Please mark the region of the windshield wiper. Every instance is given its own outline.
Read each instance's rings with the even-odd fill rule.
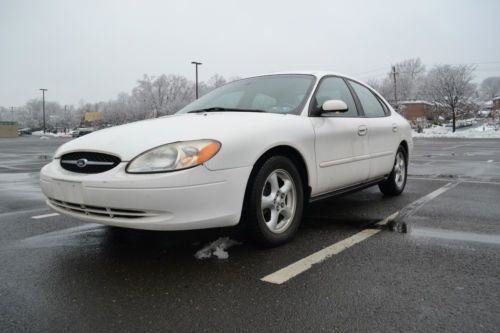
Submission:
[[[211,107],[207,108],[189,111],[186,113],[195,113],[214,112],[266,112],[265,110],[255,109],[232,108],[219,107]]]

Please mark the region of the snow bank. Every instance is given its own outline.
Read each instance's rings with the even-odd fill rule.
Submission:
[[[58,137],[70,137],[72,136],[68,133],[61,132],[55,133],[48,133],[50,132],[43,133],[43,131],[36,131],[32,132],[33,137],[34,136],[40,136],[41,138]]]
[[[424,129],[424,133],[418,133],[415,131],[413,131],[412,136],[415,138],[434,138],[438,137],[451,138],[500,138],[500,130],[495,130],[494,126],[486,125],[473,128],[462,129],[458,129],[454,134],[451,127],[435,126],[428,128]]]
[[[231,239],[228,237],[222,237],[208,244],[198,251],[196,252],[195,257],[198,259],[204,259],[211,258],[213,255],[219,259],[227,259],[229,256],[226,250],[232,246],[241,244],[241,243]]]

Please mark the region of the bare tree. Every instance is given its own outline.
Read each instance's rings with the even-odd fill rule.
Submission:
[[[218,74],[214,74],[208,81],[207,85],[213,89],[215,89],[224,85],[227,83],[226,79],[222,76]]]
[[[391,101],[393,98],[393,85],[392,80],[389,79],[389,77],[384,77],[386,78],[380,79],[372,78],[368,80],[367,81],[366,83],[382,95],[386,100]]]
[[[163,74],[155,78],[154,76],[144,75],[143,79],[138,81],[138,86],[133,89],[132,94],[138,101],[145,104],[153,113],[152,117],[157,117],[161,115],[170,114],[178,110],[178,109],[194,99],[193,83],[187,80],[185,77],[177,75],[165,75]]]
[[[483,80],[480,86],[480,90],[481,94],[485,99],[490,100],[499,95],[500,95],[500,77],[496,76],[498,77],[489,77]]]
[[[400,101],[403,100],[413,100],[422,98],[422,89],[425,76],[425,67],[419,58],[411,58],[402,61],[395,64],[396,70],[397,99]],[[367,83],[380,93],[389,101],[394,102],[394,81],[392,72],[392,68],[390,68],[386,76],[381,79],[371,78]]]
[[[402,61],[396,64],[397,80],[398,100],[414,100],[420,98],[420,91],[425,75],[425,67],[421,62],[420,58],[410,58]]]
[[[63,107],[59,103],[50,101],[46,102],[46,112],[47,124],[49,128],[73,128],[82,124],[86,112],[101,112],[104,125],[116,125],[174,113],[195,99],[195,84],[183,76],[163,74],[157,77],[145,75],[137,82],[137,86],[133,88],[132,93],[120,93],[116,98],[106,102],[88,103],[81,100],[76,107],[70,105]],[[27,102],[24,106],[16,107],[14,114],[14,120],[18,121],[23,127],[40,128],[42,123],[42,100],[34,99]],[[240,78],[236,77],[227,80],[221,75],[216,74],[209,79],[208,83],[199,82],[200,93],[204,94],[229,82]],[[0,107],[0,120],[11,120],[13,115],[9,107]]]
[[[152,112],[152,117],[157,117],[160,113],[164,105],[166,98],[165,86],[166,84],[166,76],[162,75],[157,78],[144,74],[143,79],[136,81],[138,82],[138,86],[134,88],[132,94],[139,100],[144,102]]]
[[[456,122],[457,112],[459,107],[468,103],[470,98],[474,93],[475,87],[471,82],[473,78],[474,66],[466,65],[437,65],[427,74],[425,90],[427,95],[435,102],[447,106],[451,112],[453,124],[453,133],[456,129]]]

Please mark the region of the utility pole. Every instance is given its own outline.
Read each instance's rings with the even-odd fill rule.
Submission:
[[[200,62],[193,61],[190,63],[195,65],[196,81],[196,98],[197,100],[199,95],[198,90],[198,66],[203,64]]]
[[[43,101],[42,107],[43,109],[43,132],[45,135],[46,130],[46,126],[45,111],[45,91],[49,90],[48,89],[42,88],[38,90],[40,90],[42,91]]]
[[[397,110],[398,109],[399,109],[398,101],[397,96],[397,79],[396,77],[399,73],[396,72],[396,66],[392,66],[392,70],[391,74],[393,75],[394,91],[394,102]]]
[[[11,119],[13,123],[14,121],[14,107],[13,106],[9,107],[11,108]]]

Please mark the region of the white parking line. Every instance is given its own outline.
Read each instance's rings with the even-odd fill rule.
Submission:
[[[58,213],[49,213],[51,214],[47,214],[35,216],[30,217],[33,219],[41,219],[51,217],[57,216],[60,214]]]
[[[408,176],[409,181],[410,180],[416,180],[437,181],[448,182],[451,180],[448,178],[420,177],[412,176]],[[459,182],[462,183],[482,184],[495,185],[500,185],[500,182],[490,181],[485,181],[487,180],[482,181],[478,180],[468,180],[460,179]]]
[[[261,279],[262,281],[277,284],[281,284],[298,275],[311,268],[315,264],[319,263],[334,255],[339,253],[348,248],[376,234],[382,230],[380,229],[366,229],[350,237],[332,245],[321,250],[290,265],[278,271],[266,276]]]
[[[317,264],[363,241],[380,232],[382,229],[365,229],[354,235],[327,247],[293,263],[281,269],[262,278],[261,281],[276,284],[282,284],[294,277],[308,270],[315,264]],[[430,201],[448,190],[456,186],[458,183],[447,183],[447,184],[413,202],[406,206],[399,212],[393,213],[374,225],[380,227],[393,220],[399,216],[407,216],[412,214],[426,203]]]

